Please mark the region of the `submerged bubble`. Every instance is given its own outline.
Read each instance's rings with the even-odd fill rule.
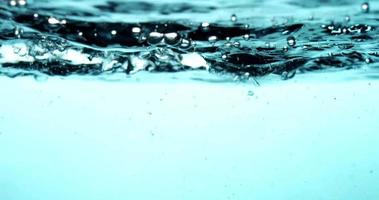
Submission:
[[[48,23],[52,25],[61,24],[66,24],[67,22],[67,21],[63,19],[64,20],[60,20],[54,17],[49,17],[48,19]]]
[[[208,39],[209,42],[213,44],[217,42],[218,39],[217,36],[210,36]]]
[[[137,34],[141,32],[141,28],[139,27],[133,27],[132,29],[132,33]]]
[[[17,4],[16,0],[11,0],[8,2],[10,6],[16,6]]]
[[[239,48],[241,44],[239,43],[241,42],[234,42],[233,45],[234,47]]]
[[[290,71],[288,72],[286,71],[282,72],[281,77],[282,80],[287,80],[293,78],[296,74],[296,70],[292,70],[294,71]]]
[[[345,20],[346,22],[350,22],[351,18],[350,20],[350,16],[346,15],[348,16],[345,16]]]
[[[191,41],[187,39],[185,39],[183,38],[180,43],[180,47],[179,45],[180,48],[186,49],[191,47]]]
[[[9,0],[8,3],[10,6],[26,6],[27,2],[26,0]]]
[[[170,45],[174,45],[179,43],[181,38],[179,34],[175,32],[171,32],[173,33],[168,33],[164,34],[165,43],[169,44]]]
[[[291,36],[287,37],[287,43],[290,47],[294,47],[296,44],[296,40],[294,36]]]
[[[369,7],[369,3],[367,2],[365,2],[361,4],[361,8],[362,12],[367,13],[368,13],[370,8]]]
[[[205,29],[205,28],[209,28],[210,24],[209,22],[202,22],[201,27]]]
[[[163,35],[164,36],[162,33],[156,32],[153,32],[149,33],[149,34],[147,39],[148,43],[152,44],[156,44],[160,43],[163,39]]]
[[[250,35],[248,34],[246,34],[242,37],[246,40],[249,40],[250,39]]]
[[[255,91],[249,90],[248,92],[248,96],[254,96],[255,93],[253,92]]]
[[[17,27],[14,29],[14,33],[15,37],[20,38],[21,38],[21,37],[23,33],[24,32],[22,28]]]
[[[231,17],[231,21],[235,23],[236,21],[237,23],[237,16],[234,14],[232,14]]]

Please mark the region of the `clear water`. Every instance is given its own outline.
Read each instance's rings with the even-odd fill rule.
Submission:
[[[379,110],[378,103],[379,75],[379,1],[362,2],[353,0],[234,0],[193,1],[170,0],[159,1],[85,0],[2,0],[0,7],[0,200],[156,199],[225,199],[374,200],[379,199]]]

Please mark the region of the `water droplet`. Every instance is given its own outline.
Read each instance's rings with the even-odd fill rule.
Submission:
[[[165,43],[169,44],[170,45],[174,45],[179,43],[181,38],[179,34],[175,32],[171,32],[173,33],[168,33],[164,34]]]
[[[370,8],[369,7],[369,3],[367,2],[365,2],[361,4],[361,8],[362,12],[367,13],[368,13]]]
[[[291,36],[287,37],[287,43],[290,47],[294,47],[296,44],[296,40],[294,36]]]
[[[234,14],[231,15],[231,20],[233,23],[237,22],[237,16]]]
[[[218,37],[217,39],[217,36],[210,36],[208,39],[209,42],[213,44],[217,41]]]
[[[147,41],[148,39],[148,43],[152,44],[156,44],[160,43],[163,39],[163,35],[164,36],[162,33],[156,32],[151,32],[148,36]]]

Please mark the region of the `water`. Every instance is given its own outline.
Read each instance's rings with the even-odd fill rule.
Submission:
[[[221,1],[203,2],[191,2],[171,1],[156,3],[151,2],[95,1],[53,1],[39,1],[31,2],[10,0],[1,4],[1,65],[1,74],[12,76],[43,73],[42,74],[65,76],[75,74],[94,75],[122,73],[129,74],[140,71],[159,72],[173,72],[197,70],[205,70],[213,74],[226,74],[243,78],[259,77],[270,74],[281,74],[290,72],[303,73],[320,70],[377,69],[378,49],[377,10],[371,8],[376,8],[377,2],[365,2],[361,4],[354,1],[343,2],[344,6],[337,6],[339,1],[313,2],[305,4],[300,1],[276,1],[272,2],[252,1],[239,1],[231,3]],[[208,63],[209,67],[201,66],[197,63],[183,64],[183,57],[196,52],[202,59],[198,62]],[[140,62],[131,62],[137,58]]]
[[[280,0],[192,1],[170,0],[159,1],[51,0],[2,0],[0,6],[0,199],[11,200],[152,199],[314,199],[320,200],[356,199],[379,200],[379,140],[378,73],[379,66],[378,1],[330,0]]]

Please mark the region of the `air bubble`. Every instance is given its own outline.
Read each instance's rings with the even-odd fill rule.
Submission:
[[[18,3],[19,4],[17,5],[24,6],[27,4],[26,0],[19,0]]]
[[[179,47],[185,49],[189,49],[187,48],[191,47],[191,41],[187,39],[182,39]]]
[[[254,96],[255,93],[251,90],[248,91],[248,96]]]
[[[294,36],[291,36],[287,37],[287,43],[290,47],[294,47],[296,44],[296,40]]]
[[[241,42],[234,42],[233,45],[234,47],[239,48],[241,44],[239,43]]]
[[[22,28],[17,27],[14,29],[14,33],[15,37],[20,38],[21,38],[21,37],[23,33],[24,32]]]
[[[250,35],[248,34],[246,34],[243,36],[244,40],[249,40],[250,39]]]
[[[132,33],[137,34],[138,34],[142,31],[140,27],[133,27],[132,29]]]
[[[232,14],[231,17],[231,21],[234,23],[238,22],[237,21],[237,16],[234,14]]]
[[[16,6],[17,4],[18,3],[14,0],[10,0],[9,3],[10,6]]]
[[[169,44],[170,45],[174,45],[179,43],[181,38],[179,34],[175,32],[171,32],[173,33],[168,33],[164,34],[165,43]]]
[[[48,19],[48,23],[52,25],[61,24],[65,24],[68,22],[65,20],[58,20],[57,18],[53,17],[49,17]]]
[[[208,39],[209,42],[213,44],[217,42],[218,39],[217,36],[210,36]]]
[[[111,33],[113,35],[117,35],[117,31],[116,30],[112,30]]]
[[[201,27],[204,28],[209,28],[210,25],[209,22],[202,22]]]
[[[368,13],[370,8],[369,7],[369,3],[367,2],[365,2],[361,4],[361,8],[362,12],[367,13]]]
[[[8,3],[10,6],[26,6],[27,5],[27,1],[25,0],[9,0]]]
[[[156,44],[160,43],[163,39],[163,35],[164,36],[162,33],[156,32],[151,32],[148,36],[147,40],[148,42],[148,43],[152,44]]]
[[[281,79],[283,80],[287,80],[293,78],[296,74],[296,70],[294,70],[289,72],[285,71],[281,74]]]
[[[345,20],[346,22],[350,22],[351,19],[350,16],[345,16]]]

